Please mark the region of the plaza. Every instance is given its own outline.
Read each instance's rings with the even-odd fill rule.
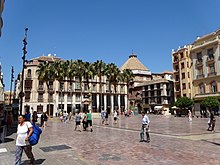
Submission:
[[[62,124],[58,118],[51,118],[48,123],[48,127],[44,128],[39,143],[33,147],[33,151],[36,160],[36,164],[51,165],[73,165],[113,165],[141,165],[150,164],[163,165],[204,164],[215,165],[220,164],[220,159],[218,155],[220,151],[220,129],[218,126],[219,119],[217,117],[216,125],[216,129],[214,133],[207,131],[207,126],[208,118],[193,118],[193,122],[189,122],[187,117],[180,117],[156,115],[149,115],[151,122],[150,129],[151,143],[139,142],[140,138],[139,136],[141,116],[140,115],[129,117],[120,116],[120,118],[117,124],[113,124],[112,115],[109,119],[109,125],[102,125],[99,117],[94,115],[93,122],[93,132],[81,131],[83,132],[74,131],[75,123],[73,120]],[[7,142],[0,144],[0,165],[10,165],[14,163],[15,141],[16,134],[15,133],[5,138]],[[28,159],[25,154],[23,154],[22,163],[26,164]]]

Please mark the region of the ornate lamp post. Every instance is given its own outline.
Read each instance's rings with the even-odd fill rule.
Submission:
[[[28,28],[25,28],[25,35],[23,40],[23,44],[24,46],[22,50],[23,50],[23,54],[22,58],[23,62],[22,72],[21,87],[20,85],[21,89],[21,92],[19,93],[20,101],[20,114],[22,114],[23,101],[24,93],[24,88],[23,90],[24,86],[23,88],[24,84],[23,86],[24,82],[24,75],[25,61],[25,57],[27,53],[26,49],[27,43],[27,34]]]

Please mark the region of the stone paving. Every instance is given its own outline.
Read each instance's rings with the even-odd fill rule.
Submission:
[[[139,135],[141,115],[126,118],[121,115],[117,124],[113,124],[112,116],[109,120],[109,125],[102,125],[100,119],[93,119],[93,132],[83,132],[74,131],[75,125],[73,121],[66,123],[62,123],[57,119],[51,119],[48,123],[48,127],[44,128],[39,144],[33,147],[33,151],[36,159],[36,164],[53,165],[138,165],[154,164],[159,165],[183,165],[188,164],[195,165],[199,164],[206,165],[216,165],[220,164],[220,158],[218,154],[220,151],[220,129],[219,125],[220,119],[217,117],[216,126],[216,132],[214,133],[206,131],[208,119],[206,118],[194,118],[192,122],[189,122],[187,118],[181,117],[149,115],[151,122],[150,129],[151,143],[139,142]],[[8,137],[5,143],[0,144],[0,165],[10,165],[14,164],[15,141],[16,134],[13,134]],[[28,164],[27,157],[23,153],[22,164]]]

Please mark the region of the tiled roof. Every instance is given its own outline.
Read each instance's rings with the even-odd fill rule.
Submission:
[[[169,80],[162,78],[164,79],[158,79],[150,81],[149,81],[142,83],[139,84],[135,87],[141,87],[142,86],[155,84],[165,82],[169,82]]]
[[[31,60],[43,61],[47,61],[52,62],[62,60],[60,58],[50,55],[48,56],[41,56],[33,59]]]
[[[133,55],[130,55],[128,60],[125,62],[121,68],[121,70],[129,69],[131,70],[135,70],[150,71],[140,62],[135,54],[131,54]]]

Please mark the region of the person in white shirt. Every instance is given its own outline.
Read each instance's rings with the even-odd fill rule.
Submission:
[[[144,112],[142,112],[142,125],[140,134],[140,138],[141,138],[140,142],[144,142],[145,141],[144,138],[144,134],[146,131],[146,135],[147,139],[146,142],[149,143],[150,141],[149,131],[149,127],[150,121],[146,113]]]
[[[23,150],[24,150],[27,156],[30,160],[30,165],[34,164],[34,157],[32,152],[32,148],[28,140],[28,139],[31,135],[33,132],[33,128],[31,123],[27,121],[25,121],[25,116],[20,114],[18,118],[19,124],[17,128],[16,148],[16,154],[15,165],[20,165],[21,161],[22,154]]]
[[[114,120],[114,124],[117,124],[117,121],[118,115],[116,110],[114,110],[113,116]]]

